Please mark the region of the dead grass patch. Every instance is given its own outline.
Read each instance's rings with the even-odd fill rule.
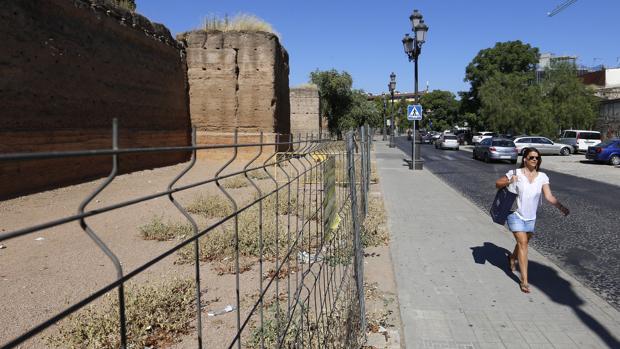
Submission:
[[[238,175],[237,176],[233,176],[225,179],[222,181],[222,185],[224,188],[231,189],[235,189],[247,187],[249,183],[245,177],[242,177]]]
[[[150,222],[144,225],[139,228],[142,238],[146,240],[168,241],[174,239],[181,239],[192,234],[192,226],[189,224],[175,223],[169,221],[165,222],[162,217],[157,216],[152,218]]]
[[[229,200],[221,195],[206,194],[208,195],[199,195],[187,208],[188,212],[201,215],[207,218],[220,218],[228,216],[233,213],[233,208]]]
[[[177,279],[156,286],[148,285],[126,287],[125,298],[128,347],[138,348],[151,347],[158,347],[177,342],[180,335],[188,334],[191,329],[190,322],[194,316],[194,282],[190,280],[181,280]],[[118,297],[116,292],[111,292],[104,296],[101,304],[91,305],[68,317],[59,324],[57,332],[46,339],[48,345],[59,348],[120,348]]]
[[[362,225],[362,243],[364,247],[373,247],[383,245],[387,245],[389,242],[389,234],[387,228],[387,223],[386,214],[382,198],[369,197],[368,209],[368,213]]]

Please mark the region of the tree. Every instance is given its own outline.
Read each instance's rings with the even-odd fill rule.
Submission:
[[[350,104],[347,111],[345,113],[339,120],[338,129],[342,131],[359,127],[366,124],[372,127],[379,127],[382,123],[382,115],[376,107],[376,104],[367,100],[367,94],[362,90],[353,90],[351,94]]]
[[[352,78],[349,73],[345,72],[341,73],[334,69],[327,71],[319,71],[318,69],[310,74],[310,78],[311,82],[318,86],[321,103],[321,108],[320,112],[322,116],[326,118],[328,122],[328,128],[331,134],[341,135],[340,127],[341,123],[340,119],[344,117],[349,110],[352,98]]]
[[[533,72],[539,60],[540,55],[538,48],[532,47],[517,40],[517,41],[500,42],[496,43],[494,47],[481,50],[468,65],[466,68],[466,73],[464,81],[469,81],[471,85],[470,91],[461,93],[461,114],[472,113],[479,114],[481,105],[479,92],[483,84],[497,74],[507,74]]]
[[[482,84],[479,90],[479,98],[481,102],[480,113],[487,128],[513,134],[537,134],[549,136],[553,135],[553,121],[551,115],[551,103],[541,95],[540,86],[532,83],[532,74],[515,72],[508,74],[495,74]]]
[[[578,79],[574,65],[564,63],[556,64],[545,70],[544,77],[542,83],[542,92],[551,104],[551,108],[552,120],[554,121],[557,135],[563,129],[577,128],[575,129],[589,129],[593,127],[597,116],[597,99],[594,95],[594,92],[586,86]]]
[[[426,127],[432,119],[432,125],[434,130],[442,130],[449,129],[457,123],[458,108],[459,104],[455,96],[452,92],[439,90],[433,90],[433,91],[423,94],[420,99],[420,103],[424,109],[424,116],[421,126]]]

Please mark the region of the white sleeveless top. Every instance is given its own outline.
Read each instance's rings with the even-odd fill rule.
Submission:
[[[545,173],[539,172],[531,184],[527,178],[523,173],[521,168],[516,170],[518,181],[510,184],[508,189],[519,195],[516,199],[517,207],[516,214],[522,219],[527,221],[536,219],[536,214],[541,198],[542,188],[544,184],[549,184],[549,178]],[[505,174],[510,180],[514,173],[514,169]]]

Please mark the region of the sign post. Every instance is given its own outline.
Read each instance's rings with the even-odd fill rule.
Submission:
[[[411,157],[411,161],[408,167],[412,170],[416,169],[415,168],[415,158],[414,153],[415,155],[416,131],[416,125],[415,121],[422,120],[423,110],[421,104],[417,104],[413,105],[408,105],[407,112],[408,110],[407,117],[408,120],[412,121],[413,125],[412,130],[412,138]]]

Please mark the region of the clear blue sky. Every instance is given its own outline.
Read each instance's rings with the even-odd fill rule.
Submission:
[[[612,67],[620,66],[620,0],[579,0],[552,18],[545,15],[565,0],[424,0],[418,1],[314,0],[137,0],[137,11],[153,21],[165,24],[174,35],[200,26],[205,16],[244,13],[253,14],[270,23],[281,36],[281,41],[290,56],[290,85],[295,86],[308,82],[310,71],[333,69],[348,71],[352,75],[355,87],[376,94],[386,91],[390,73],[394,71],[397,76],[397,91],[413,91],[413,63],[408,62],[400,39],[411,30],[408,17],[415,7],[419,9],[430,29],[420,57],[419,76],[419,89],[424,89],[428,80],[431,90],[440,89],[455,92],[469,89],[469,85],[463,82],[465,67],[481,49],[491,47],[498,41],[520,40],[539,48],[543,52],[578,56],[578,63],[590,66],[602,64]]]

